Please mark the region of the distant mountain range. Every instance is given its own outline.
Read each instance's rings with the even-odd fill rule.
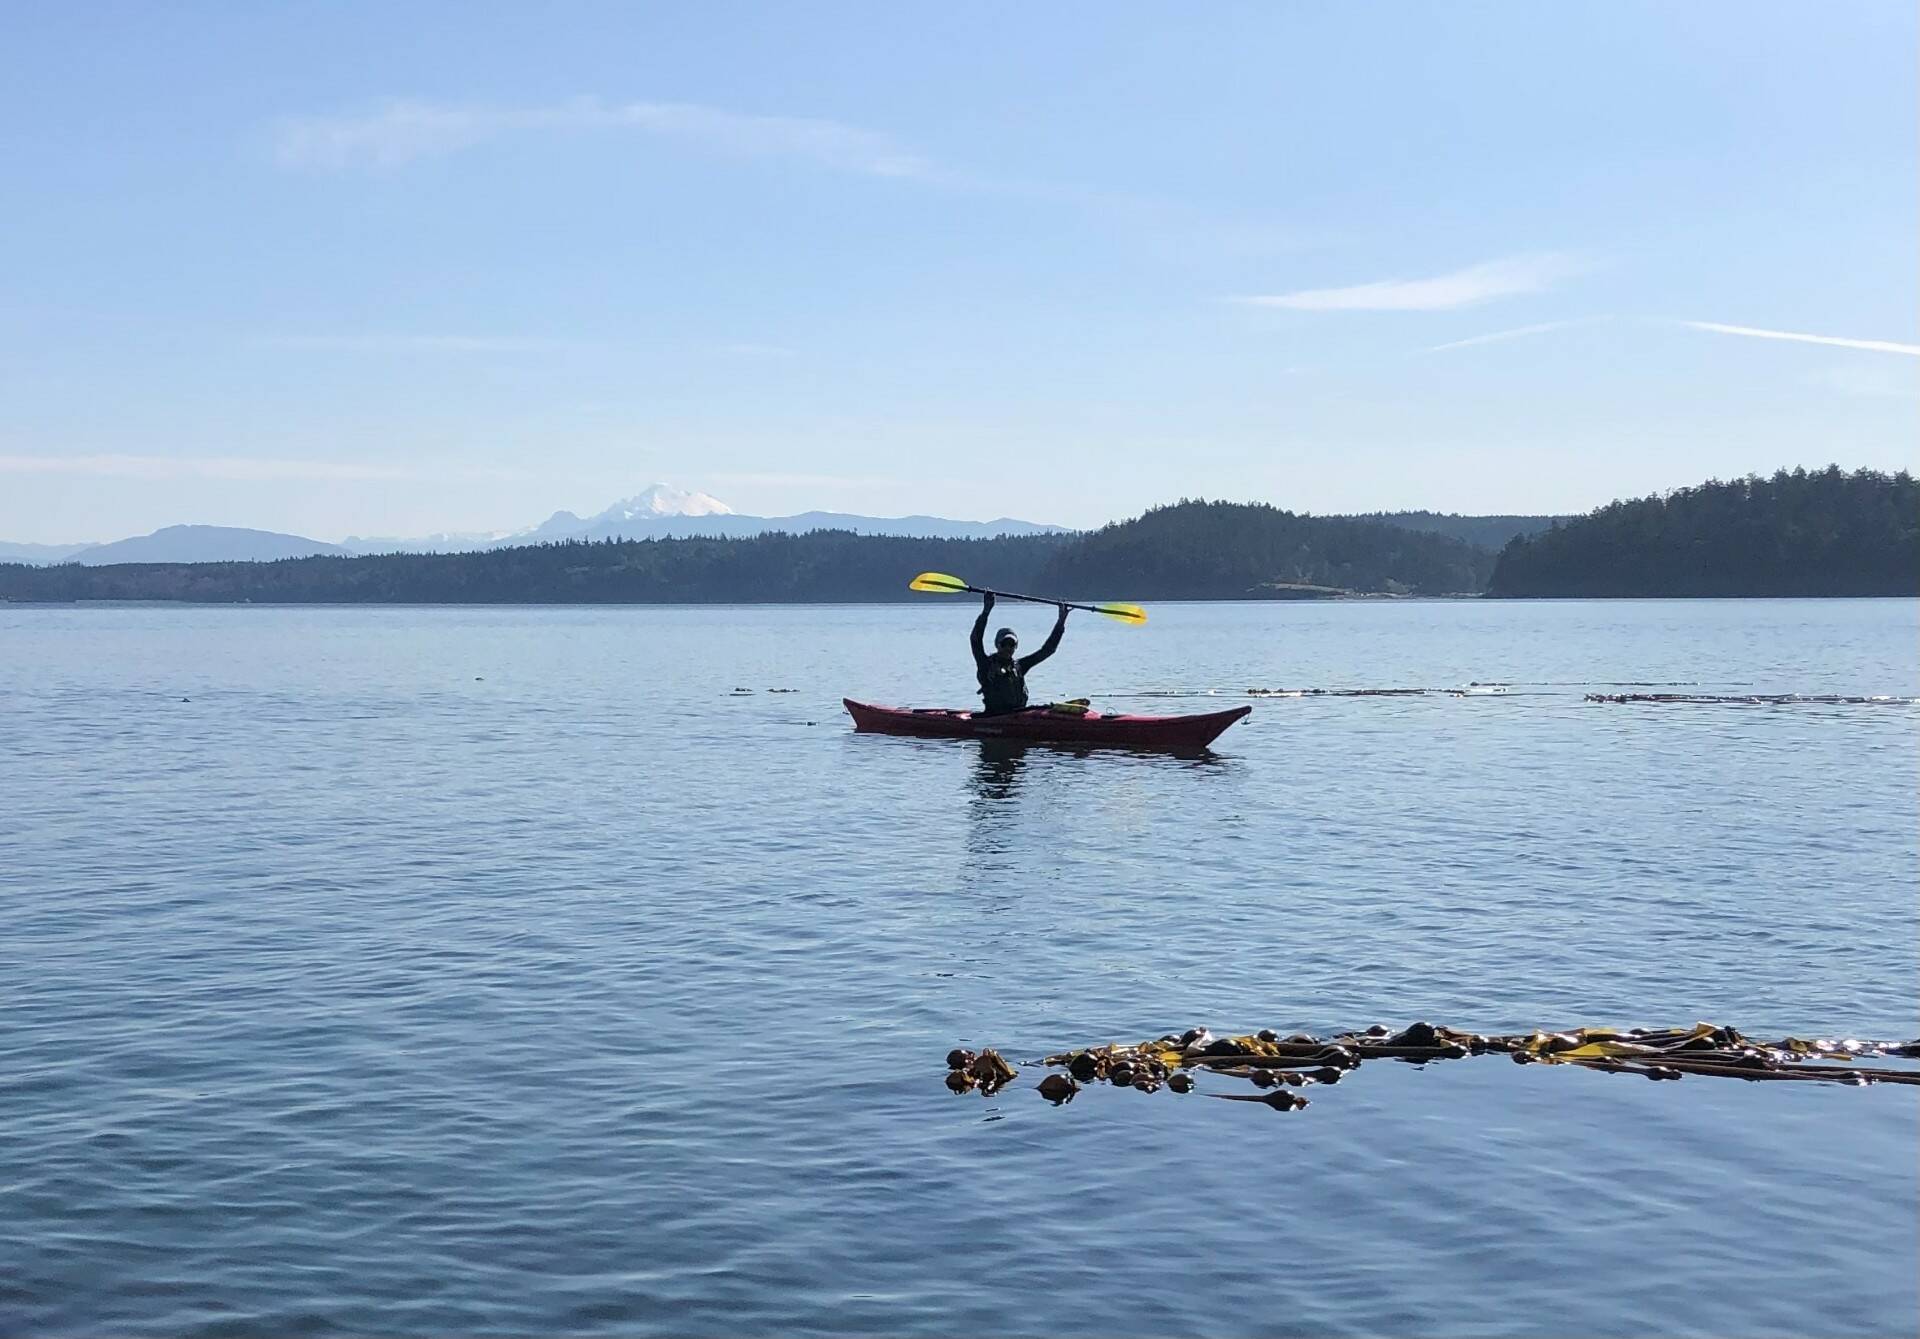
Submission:
[[[93,566],[127,563],[265,561],[321,555],[421,554],[470,552],[568,540],[651,539],[702,537],[750,537],[771,532],[800,533],[831,529],[871,536],[959,539],[1068,533],[1065,527],[1008,518],[979,522],[920,515],[886,518],[818,510],[780,517],[741,515],[715,497],[658,483],[587,518],[563,509],[538,524],[507,532],[452,532],[410,538],[350,536],[338,544],[269,531],[208,525],[178,525],[110,543],[61,545],[0,543],[0,562],[43,564],[73,562]],[[1466,516],[1423,512],[1373,513],[1362,518],[1417,532],[1441,534],[1496,552],[1512,538],[1544,532],[1555,516]]]
[[[887,518],[818,510],[778,517],[743,515],[713,496],[656,483],[633,497],[622,500],[586,519],[568,511],[558,511],[536,526],[504,534],[436,536],[421,540],[349,537],[343,547],[354,553],[411,552],[457,552],[565,540],[646,539],[697,537],[747,537],[769,532],[803,533],[823,529],[844,530],[859,534],[940,538],[986,538],[1001,535],[1063,533],[1066,528],[1009,518],[978,522],[919,515]]]
[[[83,550],[96,546],[90,543],[48,544],[0,542],[0,563],[23,563],[36,565],[62,562]]]
[[[539,524],[505,532],[454,532],[415,538],[347,536],[342,547],[353,553],[434,552],[461,552],[567,539],[620,537],[627,538],[663,537],[668,534],[720,532],[671,529],[678,525],[696,526],[725,517],[736,523],[759,522],[762,529],[777,529],[776,518],[740,517],[725,503],[705,493],[685,491],[657,482],[635,496],[617,502],[587,519],[561,509]]]
[[[564,509],[536,525],[509,532],[456,532],[409,538],[350,536],[338,545],[289,534],[242,528],[199,525],[170,526],[146,535],[103,544],[0,544],[0,562],[110,564],[146,562],[263,561],[328,554],[343,555],[468,552],[566,540],[645,539],[696,537],[747,537],[775,531],[798,533],[832,528],[867,535],[939,538],[988,538],[996,536],[1065,533],[1065,528],[1010,518],[981,522],[926,516],[884,518],[817,510],[779,518],[742,515],[712,496],[656,484],[585,519]]]

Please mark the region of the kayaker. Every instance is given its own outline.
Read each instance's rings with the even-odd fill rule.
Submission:
[[[1000,628],[995,635],[995,651],[990,655],[985,649],[983,640],[988,618],[995,604],[994,594],[984,593],[982,609],[972,629],[971,644],[983,707],[982,714],[994,714],[1021,710],[1029,706],[1025,677],[1030,670],[1053,655],[1059,646],[1070,610],[1066,603],[1059,604],[1057,620],[1049,636],[1038,651],[1026,657],[1016,657],[1017,637],[1010,628]]]

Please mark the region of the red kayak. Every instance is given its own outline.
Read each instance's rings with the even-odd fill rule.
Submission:
[[[1123,746],[1152,749],[1197,750],[1205,748],[1225,730],[1251,712],[1250,705],[1213,713],[1178,716],[1162,716],[1061,711],[1044,705],[1016,712],[985,715],[958,709],[915,709],[875,706],[845,698],[844,705],[852,717],[857,731],[927,737],[976,738]]]

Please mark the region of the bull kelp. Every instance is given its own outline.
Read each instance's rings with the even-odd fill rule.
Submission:
[[[1758,1041],[1731,1027],[1702,1022],[1689,1027],[1660,1029],[1595,1027],[1488,1035],[1418,1021],[1396,1032],[1380,1025],[1324,1037],[1265,1029],[1252,1034],[1218,1037],[1204,1027],[1133,1043],[1106,1043],[1055,1053],[1021,1067],[1048,1068],[1036,1090],[1056,1107],[1072,1101],[1085,1086],[1101,1085],[1153,1094],[1163,1087],[1175,1094],[1198,1092],[1197,1078],[1244,1081],[1263,1092],[1205,1092],[1208,1097],[1261,1104],[1288,1112],[1310,1104],[1302,1089],[1338,1084],[1371,1059],[1420,1064],[1502,1054],[1515,1063],[1568,1066],[1670,1081],[1692,1076],[1758,1081],[1803,1081],[1864,1086],[1875,1084],[1920,1085],[1920,1069],[1861,1065],[1860,1060],[1883,1057],[1920,1058],[1920,1043],[1789,1037]],[[1019,1071],[996,1052],[957,1049],[948,1055],[947,1088],[956,1093],[996,1094],[1016,1080]]]

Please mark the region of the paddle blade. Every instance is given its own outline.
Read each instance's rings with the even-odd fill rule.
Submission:
[[[1128,603],[1112,603],[1093,606],[1095,612],[1132,625],[1143,625],[1147,620],[1147,613],[1140,605]]]
[[[946,593],[964,593],[968,590],[967,583],[956,577],[935,572],[923,572],[910,582],[910,589],[917,592]]]

